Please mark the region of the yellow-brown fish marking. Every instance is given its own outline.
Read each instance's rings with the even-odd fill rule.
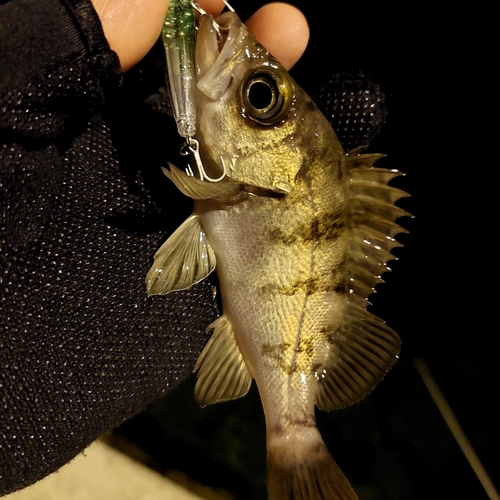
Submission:
[[[268,230],[270,238],[273,243],[289,246],[295,244],[328,240],[337,239],[346,228],[345,222],[338,213],[332,212],[319,214],[311,221],[301,221],[291,228],[273,227]]]
[[[286,285],[273,282],[266,283],[259,288],[259,293],[265,295],[272,295],[276,293],[289,296],[301,293],[308,295],[312,295],[318,293],[343,293],[345,290],[344,276],[338,273],[332,273],[333,280],[325,279],[324,275],[316,273],[312,276],[305,278],[296,280]]]

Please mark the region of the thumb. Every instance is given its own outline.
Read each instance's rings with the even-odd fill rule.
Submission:
[[[92,0],[93,5],[100,19],[107,40],[112,50],[117,53],[123,71],[127,71],[141,60],[148,52],[159,37],[170,0]],[[215,15],[222,10],[223,4],[222,0],[206,0],[199,2],[201,6],[210,13]]]

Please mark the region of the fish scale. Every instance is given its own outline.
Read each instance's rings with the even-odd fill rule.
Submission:
[[[368,298],[392,258],[391,249],[400,245],[393,237],[403,230],[394,221],[406,213],[393,203],[407,194],[386,184],[399,173],[374,167],[374,163],[384,155],[363,154],[361,148],[346,155],[328,121],[282,67],[255,39],[232,11],[217,19],[217,28],[211,16],[202,15],[196,42],[197,86],[197,134],[203,167],[219,180],[211,183],[187,174],[172,165],[165,173],[183,193],[194,199],[194,212],[156,252],[154,263],[146,278],[148,294],[164,294],[190,287],[216,269],[220,286],[223,314],[207,328],[212,335],[195,365],[198,378],[194,395],[203,406],[244,396],[255,379],[262,402],[267,426],[268,494],[269,500],[350,500],[358,497],[328,451],[315,425],[315,406],[327,410],[338,409],[363,399],[386,373],[398,356],[400,341],[394,330],[366,310]],[[270,96],[268,104],[253,105],[252,86],[267,85]]]

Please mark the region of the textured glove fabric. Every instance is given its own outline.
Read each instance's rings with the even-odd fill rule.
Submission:
[[[175,382],[189,373],[207,338],[203,329],[218,315],[208,282],[186,292],[147,299],[143,282],[153,254],[169,228],[158,217],[162,207],[153,204],[146,183],[165,185],[160,204],[177,206],[180,197],[170,197],[159,168],[139,140],[126,147],[127,159],[121,160],[116,144],[132,139],[136,128],[133,103],[124,124],[134,127],[115,139],[113,135],[114,124],[105,115],[111,114],[115,123],[122,118],[117,94],[121,76],[117,56],[109,50],[94,10],[87,2],[67,2],[64,6],[55,0],[9,2],[0,8],[2,75],[0,102],[0,263],[0,494],[4,494],[36,481],[66,463],[101,434],[138,412],[149,400],[163,393]]]

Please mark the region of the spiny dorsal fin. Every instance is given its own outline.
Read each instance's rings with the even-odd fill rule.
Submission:
[[[212,335],[199,357],[193,371],[198,371],[195,392],[195,397],[201,406],[234,399],[244,396],[249,390],[252,378],[245,364],[236,342],[232,328],[226,317],[222,315],[208,327],[207,331],[214,330]]]
[[[201,225],[198,215],[191,215],[167,240],[154,255],[154,262],[146,277],[146,286],[148,295],[161,294],[167,294],[173,291],[187,289],[202,280],[215,269],[216,263],[215,253]]]
[[[340,324],[336,331],[329,333],[330,354],[323,367],[317,371],[319,386],[317,405],[320,409],[333,410],[357,402],[364,398],[387,372],[399,355],[400,341],[398,335],[381,320],[366,310],[368,304],[367,297],[373,293],[375,286],[383,281],[381,277],[388,269],[387,262],[394,259],[391,250],[402,245],[393,238],[399,233],[408,232],[395,223],[399,217],[411,215],[393,204],[400,198],[408,195],[404,192],[387,184],[391,179],[401,174],[397,171],[375,168],[372,164],[384,155],[364,155],[359,148],[347,155],[346,163],[349,179],[348,202],[348,217],[349,237],[346,252],[346,282],[348,293]]]
[[[399,233],[407,231],[394,222],[401,216],[411,216],[406,211],[394,205],[397,200],[409,195],[403,191],[387,184],[391,179],[402,174],[395,170],[389,170],[373,167],[374,162],[385,155],[375,154],[360,154],[360,148],[347,155],[346,164],[349,178],[348,201],[349,240],[346,253],[347,257],[346,273],[349,280],[348,285],[350,293],[349,301],[363,307],[368,306],[367,297],[375,291],[374,287],[381,282],[381,275],[388,270],[387,262],[396,258],[390,252],[394,248],[402,245],[393,238]]]

